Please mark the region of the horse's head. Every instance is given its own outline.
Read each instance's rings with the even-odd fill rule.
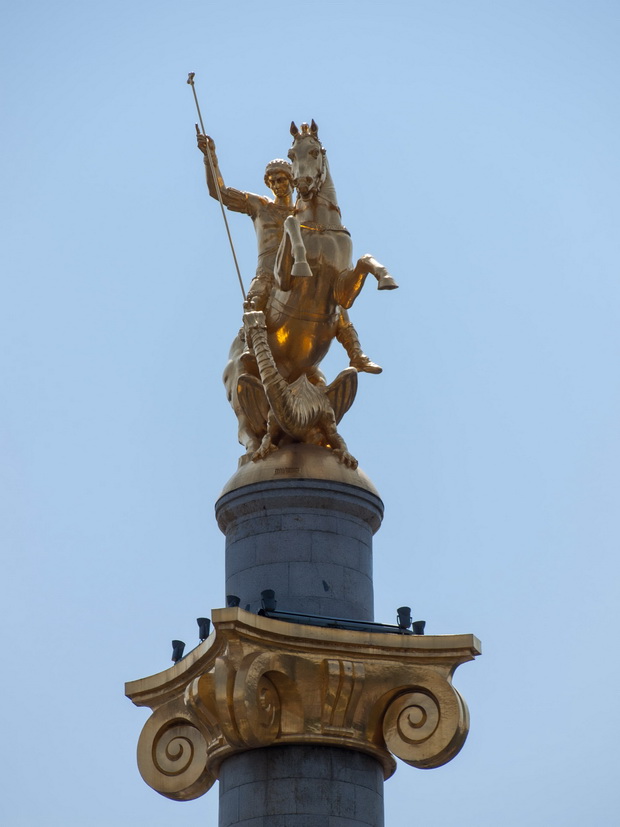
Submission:
[[[318,127],[313,119],[310,125],[305,123],[301,124],[301,131],[292,121],[290,130],[293,137],[293,145],[287,154],[292,164],[293,182],[303,200],[308,200],[318,193],[325,180],[327,173],[327,166],[325,158],[325,151],[318,137]]]

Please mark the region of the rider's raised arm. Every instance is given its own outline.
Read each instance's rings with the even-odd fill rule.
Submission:
[[[218,200],[218,186],[223,204],[230,210],[248,214],[251,212],[248,203],[248,194],[233,188],[226,187],[220,170],[213,140],[208,136],[200,134],[197,136],[198,148],[204,153],[204,159],[207,183],[210,195]],[[215,179],[212,170],[212,165],[215,172]],[[212,162],[209,162],[209,155]]]

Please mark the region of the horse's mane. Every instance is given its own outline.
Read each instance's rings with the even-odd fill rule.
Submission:
[[[342,214],[338,205],[337,196],[326,154],[324,157],[324,161],[326,168],[326,174],[324,182],[320,190],[320,196],[327,200],[332,208],[338,211],[339,215]]]

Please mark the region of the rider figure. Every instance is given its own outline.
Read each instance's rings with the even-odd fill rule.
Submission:
[[[251,283],[247,295],[247,309],[264,310],[275,282],[274,270],[276,257],[283,234],[284,220],[295,211],[292,200],[293,186],[290,162],[279,159],[270,162],[265,169],[265,183],[273,193],[274,200],[225,186],[220,170],[213,139],[200,133],[197,138],[199,150],[203,151],[209,194],[217,200],[218,196],[207,153],[210,153],[221,196],[222,202],[229,210],[246,214],[252,218],[257,238],[258,260],[256,274]],[[350,365],[360,371],[377,374],[383,370],[363,353],[357,333],[345,309],[341,308],[336,337],[346,350],[350,360]]]

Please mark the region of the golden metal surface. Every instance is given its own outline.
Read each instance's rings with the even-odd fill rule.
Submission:
[[[282,376],[275,361],[269,342],[265,312],[253,310],[244,312],[244,323],[246,340],[256,359],[260,381],[260,387],[253,376],[241,375],[238,380],[238,394],[240,403],[250,421],[261,408],[260,402],[255,405],[255,393],[264,392],[268,405],[266,432],[259,447],[252,455],[253,460],[264,459],[277,449],[284,435],[299,443],[307,443],[329,448],[342,464],[355,470],[358,461],[350,454],[344,441],[337,429],[337,424],[354,401],[357,388],[357,372],[353,367],[341,372],[334,382],[327,386],[313,377],[314,381],[309,381],[306,372],[289,384]],[[257,432],[263,422],[257,422]]]
[[[353,265],[351,236],[342,223],[336,193],[315,122],[300,129],[292,124],[293,145],[289,152],[290,163],[279,159],[268,164],[264,179],[275,197],[271,199],[225,186],[212,138],[198,134],[198,145],[204,156],[209,193],[229,209],[252,217],[258,243],[258,266],[245,303],[245,326],[233,343],[224,375],[227,394],[239,421],[238,438],[252,461],[262,460],[288,442],[311,443],[331,450],[345,467],[357,465],[335,427],[344,411],[337,407],[346,395],[350,406],[354,397],[351,378],[344,372],[328,387],[319,366],[335,338],[345,347],[352,370],[376,374],[383,369],[365,355],[347,312],[357,297],[369,272],[376,277],[380,291],[398,287],[386,269],[370,255],[361,256]],[[305,397],[303,404],[291,404],[291,398]],[[293,185],[298,190],[297,202],[292,204]],[[259,325],[252,313],[264,314]]]
[[[182,800],[198,797],[212,787],[223,759],[240,752],[269,745],[306,744],[339,746],[369,753],[381,763],[386,778],[396,770],[394,756],[417,768],[437,767],[452,759],[462,747],[468,731],[467,706],[451,682],[456,667],[480,654],[480,643],[473,635],[421,636],[370,633],[293,624],[230,608],[213,611],[214,633],[169,670],[126,684],[126,694],[137,706],[148,706],[154,711],[143,730],[138,747],[138,765],[145,782],[166,797]]]
[[[239,468],[225,485],[220,496],[243,486],[256,483],[276,480],[303,479],[321,480],[345,483],[364,489],[380,498],[379,493],[370,479],[360,468],[352,469],[338,462],[331,453],[313,445],[303,444],[288,444],[280,447],[278,451],[269,455],[265,460],[257,463],[248,461],[247,457],[242,457]]]

